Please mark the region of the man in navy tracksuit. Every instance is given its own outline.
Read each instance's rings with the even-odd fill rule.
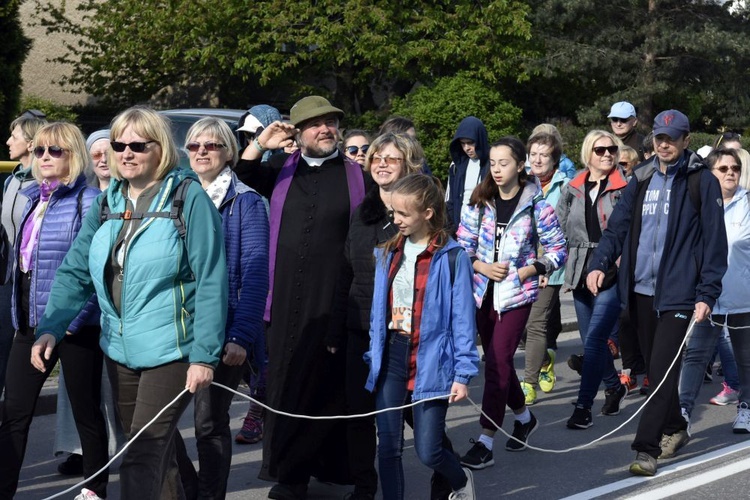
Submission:
[[[638,454],[628,470],[635,475],[655,475],[658,458],[670,458],[689,441],[688,422],[681,414],[678,395],[679,359],[668,373],[668,368],[678,354],[692,316],[698,321],[705,321],[721,291],[721,281],[727,266],[727,243],[723,217],[723,203],[719,183],[697,155],[687,149],[690,139],[688,118],[677,110],[667,110],[656,116],[654,123],[654,157],[636,170],[614,211],[593,258],[587,279],[587,287],[596,295],[606,269],[621,256],[619,282],[621,300],[636,319],[640,344],[647,364],[650,384],[654,389],[663,384],[644,409],[632,447]]]

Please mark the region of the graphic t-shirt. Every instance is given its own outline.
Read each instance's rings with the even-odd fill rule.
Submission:
[[[512,198],[508,200],[504,200],[497,196],[495,198],[496,215],[495,236],[495,245],[493,262],[497,262],[500,256],[501,246],[501,239],[516,208],[520,199],[523,190],[519,189],[516,195]]]
[[[400,267],[393,281],[391,290],[392,294],[392,300],[391,319],[388,325],[388,330],[395,330],[410,334],[412,333],[412,311],[414,296],[414,279],[416,268],[417,256],[427,248],[428,244],[414,244],[407,238],[404,245],[404,256]]]

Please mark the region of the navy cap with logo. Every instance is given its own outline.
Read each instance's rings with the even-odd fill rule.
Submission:
[[[677,140],[684,135],[689,134],[690,130],[689,121],[686,115],[677,110],[666,110],[658,114],[654,120],[653,131],[654,137],[665,133],[673,140]]]

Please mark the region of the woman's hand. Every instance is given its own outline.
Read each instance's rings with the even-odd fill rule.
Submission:
[[[451,395],[449,399],[449,403],[460,401],[468,396],[468,386],[464,384],[457,382],[453,382],[451,389]]]
[[[46,370],[46,363],[51,357],[54,348],[56,344],[56,340],[54,336],[50,334],[44,334],[32,345],[31,356],[31,364],[38,370],[44,373]]]
[[[223,363],[229,366],[237,366],[242,364],[245,362],[247,354],[245,349],[241,346],[232,342],[228,342],[224,348],[224,354],[222,358]]]
[[[191,364],[187,372],[186,384],[185,388],[189,390],[190,393],[194,393],[199,389],[209,386],[213,380],[214,369],[209,367],[197,364]]]
[[[498,282],[503,281],[507,277],[509,269],[509,263],[505,262],[501,263],[497,262],[490,264],[484,263],[480,263],[480,261],[476,261],[475,265],[479,264],[477,271],[492,280]]]

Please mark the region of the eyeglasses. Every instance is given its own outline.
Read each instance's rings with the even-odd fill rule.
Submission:
[[[50,146],[37,146],[34,150],[34,155],[40,159],[44,156],[45,150],[47,150],[52,158],[59,158],[63,155],[64,149],[55,145]]]
[[[360,152],[361,150],[362,154],[366,154],[370,146],[369,144],[366,144],[360,147],[352,145],[353,146],[347,146],[345,149],[349,155],[356,156],[359,150]]]
[[[714,168],[714,170],[718,170],[720,173],[725,174],[729,171],[730,167],[734,173],[740,173],[741,171],[741,166],[739,165],[734,165],[728,166],[724,165],[719,167]]]
[[[611,120],[612,123],[626,123],[631,119],[629,118],[624,118],[612,117]]]
[[[112,149],[116,152],[120,153],[125,151],[126,147],[130,148],[131,151],[135,153],[142,153],[145,151],[148,144],[156,142],[157,141],[151,140],[150,141],[140,142],[133,142],[127,143],[116,141],[112,141],[110,142]]]
[[[374,163],[379,164],[383,162],[390,166],[395,166],[399,164],[399,163],[405,159],[398,157],[386,156],[374,155],[372,158]]]
[[[615,155],[618,151],[618,146],[614,145],[610,146],[606,147],[602,146],[596,147],[593,148],[593,152],[598,156],[600,156],[600,157],[604,155],[605,151],[610,153],[611,155]]]
[[[202,145],[206,151],[212,152],[227,147],[223,144],[209,141],[202,144],[197,142],[192,142],[188,143],[185,147],[188,151],[193,152],[198,152]]]

